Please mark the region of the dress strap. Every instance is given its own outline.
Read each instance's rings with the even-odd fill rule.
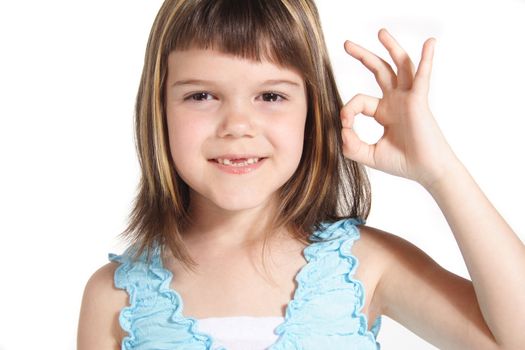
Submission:
[[[180,296],[170,288],[172,276],[171,272],[163,268],[159,248],[153,250],[151,260],[147,261],[145,253],[133,262],[131,258],[133,250],[129,249],[121,255],[109,254],[109,260],[117,262],[121,264],[115,271],[114,279],[116,287],[127,291],[129,298],[129,305],[121,310],[119,317],[119,322],[122,329],[129,334],[122,340],[122,350],[153,349],[170,349],[175,346],[190,350],[212,350],[212,337],[196,330],[196,320],[183,317],[181,313],[182,303]]]
[[[283,350],[298,346],[298,348],[319,349],[329,344],[332,349],[355,348],[366,350],[379,350],[379,345],[376,341],[376,334],[368,330],[368,322],[366,317],[362,312],[365,296],[363,284],[353,277],[360,261],[350,252],[354,242],[361,237],[357,225],[364,223],[364,220],[351,218],[323,224],[321,229],[312,234],[313,238],[324,240],[312,243],[304,249],[304,253],[307,263],[296,276],[298,286],[293,299],[286,309],[285,322],[277,328],[275,332],[281,336],[271,350]],[[373,330],[378,331],[377,325]]]

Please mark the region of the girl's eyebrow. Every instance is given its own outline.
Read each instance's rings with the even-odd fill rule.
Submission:
[[[203,80],[199,79],[184,79],[186,80],[181,80],[174,82],[171,86],[172,88],[177,86],[188,85],[213,85],[216,83],[212,81]],[[261,83],[261,86],[274,85],[284,84],[292,86],[294,88],[299,88],[300,84],[294,81],[283,79],[270,79]]]

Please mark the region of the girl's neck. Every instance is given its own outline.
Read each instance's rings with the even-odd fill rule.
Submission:
[[[269,203],[256,207],[235,211],[226,210],[202,201],[193,201],[194,205],[190,207],[190,213],[191,223],[182,234],[187,244],[198,245],[211,245],[221,247],[251,247],[260,245],[263,241],[265,233],[265,227],[267,227],[275,215],[275,206]],[[280,231],[275,234],[284,234]]]

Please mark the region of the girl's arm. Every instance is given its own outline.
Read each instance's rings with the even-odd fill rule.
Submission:
[[[390,257],[390,263],[379,283],[377,291],[385,313],[436,344],[457,348],[483,343],[484,348],[518,349],[525,343],[525,246],[494,208],[448,145],[430,111],[427,99],[435,39],[430,39],[425,42],[420,63],[416,71],[408,55],[385,30],[381,30],[378,37],[388,51],[397,67],[397,75],[385,61],[367,50],[351,42],[345,42],[345,49],[373,72],[383,92],[382,99],[357,94],[341,111],[345,156],[363,164],[388,173],[417,181],[433,196],[446,218],[456,239],[473,282],[462,279],[444,270],[419,250],[409,244],[385,235],[374,235],[385,242],[385,255]],[[352,129],[354,117],[360,113],[373,117],[384,127],[384,135],[375,145],[368,145],[360,140]],[[450,340],[435,340],[444,336]]]
[[[454,235],[469,271],[483,317],[498,343],[505,349],[517,349],[525,347],[525,246],[492,205],[462,164],[458,161],[450,165],[447,175],[426,188],[433,197],[443,213]]]
[[[77,350],[117,350],[121,348],[121,340],[126,334],[120,326],[118,318],[121,309],[127,305],[128,299],[126,292],[115,288],[113,282],[114,273],[117,267],[116,263],[111,262],[98,269],[91,277],[87,283],[84,291],[79,319],[77,338]]]

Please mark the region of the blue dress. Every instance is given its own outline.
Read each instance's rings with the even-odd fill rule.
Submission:
[[[360,236],[357,226],[365,222],[360,219],[344,219],[333,223],[323,223],[321,229],[313,233],[311,237],[314,242],[307,246],[303,252],[307,263],[300,269],[295,278],[298,286],[292,299],[287,306],[283,323],[275,329],[278,339],[268,350],[317,350],[321,349],[342,350],[354,349],[365,350],[379,350],[380,346],[376,339],[381,323],[381,317],[377,318],[369,332],[367,318],[361,311],[364,304],[365,292],[361,282],[353,277],[359,262],[351,252],[352,245]],[[116,269],[114,279],[116,287],[127,291],[130,298],[129,306],[123,308],[120,313],[119,320],[121,327],[129,334],[122,340],[122,350],[171,350],[175,349],[194,350],[228,350],[214,345],[213,338],[208,334],[199,331],[198,320],[183,315],[183,302],[180,295],[171,288],[172,273],[163,267],[159,249],[155,249],[151,260],[148,264],[144,255],[137,261],[131,261],[131,250],[129,249],[121,255],[109,254],[109,260],[117,262],[121,265]],[[331,240],[327,242],[315,242],[316,237]]]

